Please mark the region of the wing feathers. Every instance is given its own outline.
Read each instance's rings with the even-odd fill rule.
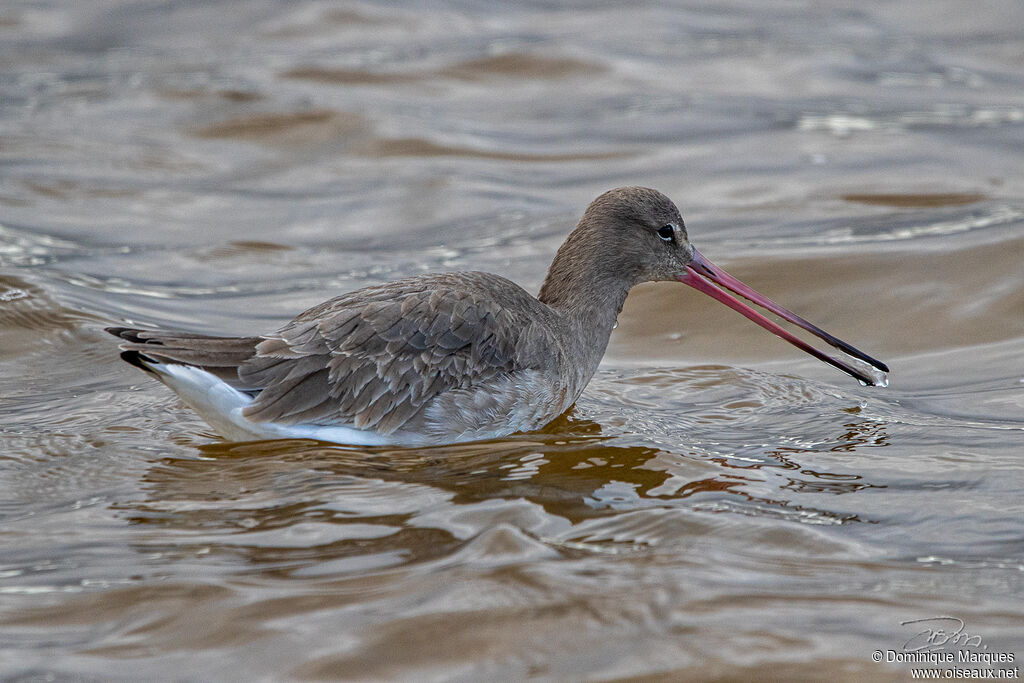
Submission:
[[[551,313],[540,302],[506,279],[482,273],[463,273],[455,275],[422,276],[352,292],[307,310],[276,333],[260,338],[229,339],[117,329],[127,348],[181,363],[221,367],[235,386],[260,393],[243,412],[249,420],[288,423],[342,424],[389,434],[400,429],[417,429],[417,419],[432,400],[443,392],[471,388],[522,369],[548,367],[552,354],[550,339],[521,339],[528,332],[542,338],[544,328],[528,325],[531,320]]]
[[[296,416],[301,415],[311,408],[324,404],[327,394],[327,369],[321,369],[311,373],[293,375],[291,373],[282,380],[261,391],[257,400],[243,409],[243,415],[249,419],[257,422],[276,421],[284,423],[295,423]]]

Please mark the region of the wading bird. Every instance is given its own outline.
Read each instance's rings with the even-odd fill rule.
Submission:
[[[867,384],[883,384],[888,367],[765,298],[708,261],[691,245],[678,208],[658,190],[628,186],[606,192],[593,201],[556,254],[537,298],[504,277],[480,271],[422,275],[352,291],[308,309],[276,332],[254,337],[218,337],[176,332],[112,327],[107,330],[121,339],[122,358],[153,375],[173,390],[223,436],[233,440],[299,437],[356,445],[434,445],[498,437],[543,427],[575,403],[597,369],[629,289],[645,281],[678,281],[704,292],[805,351]],[[797,325],[858,360],[851,364],[816,350],[734,297],[731,291]],[[855,368],[859,360],[875,370]]]

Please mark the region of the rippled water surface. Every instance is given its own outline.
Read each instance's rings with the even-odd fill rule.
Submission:
[[[993,651],[1024,657],[1024,14],[1020,2],[780,3],[341,3],[256,0],[229,3],[13,2],[0,6],[0,668],[6,676],[46,680],[438,679],[905,680],[909,665],[872,663],[873,651],[898,648],[916,632],[900,621],[955,615]],[[165,388],[122,362],[102,326],[127,322],[216,333],[269,332],[303,308],[357,286],[419,272],[472,268],[498,272],[536,291],[552,254],[592,197],[626,183],[658,187],[677,201],[702,252],[758,289],[892,366],[889,389],[866,388],[784,344],[715,302],[677,284],[642,285],[630,295],[599,374],[570,413],[540,433],[432,450],[354,449],[302,441],[226,444]]]

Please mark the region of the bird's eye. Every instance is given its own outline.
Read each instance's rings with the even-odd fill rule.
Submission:
[[[674,244],[676,243],[674,226],[669,224],[662,227],[657,230],[657,233],[662,240],[669,243]]]

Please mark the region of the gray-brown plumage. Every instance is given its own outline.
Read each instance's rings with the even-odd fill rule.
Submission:
[[[679,279],[694,258],[679,212],[670,200],[655,190],[628,186],[598,196],[558,251],[537,298],[501,276],[479,272],[424,275],[356,290],[312,307],[274,333],[257,337],[229,338],[122,328],[108,328],[122,340],[123,357],[173,387],[226,437],[241,438],[305,434],[352,443],[433,444],[492,437],[541,427],[572,406],[596,370],[629,289],[642,281]],[[217,381],[234,389],[228,393]]]

